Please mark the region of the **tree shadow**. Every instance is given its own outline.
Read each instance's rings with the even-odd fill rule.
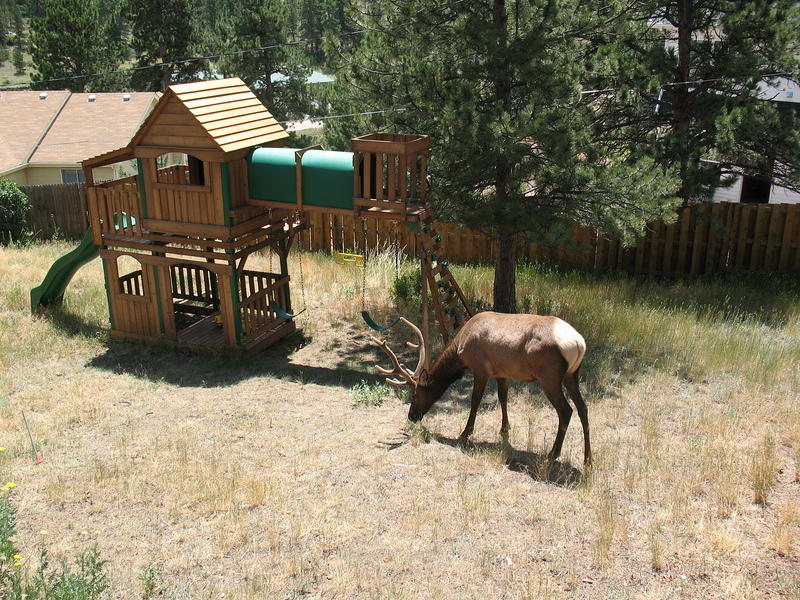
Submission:
[[[697,314],[721,323],[742,320],[773,327],[784,327],[795,313],[797,299],[800,294],[800,282],[790,274],[738,272],[685,280],[625,278],[608,276],[608,280],[625,284],[619,288],[629,302],[649,307],[662,308]]]
[[[576,468],[567,460],[550,461],[547,455],[516,449],[511,445],[500,442],[469,442],[466,448],[461,447],[457,438],[450,438],[436,434],[432,438],[442,444],[461,449],[467,453],[479,453],[484,452],[503,453],[506,457],[506,465],[510,470],[526,474],[535,480],[567,488],[575,487],[581,480],[582,472]]]
[[[361,381],[376,382],[380,379],[367,371],[351,367],[356,359],[344,358],[330,367],[304,364],[292,361],[292,355],[311,341],[299,331],[251,357],[210,352],[190,352],[164,346],[144,344],[126,341],[109,340],[107,349],[90,360],[86,366],[157,382],[162,382],[183,387],[222,387],[259,377],[267,377],[304,384],[331,385],[350,387]]]

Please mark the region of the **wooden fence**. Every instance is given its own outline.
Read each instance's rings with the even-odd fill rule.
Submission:
[[[800,271],[800,204],[762,204],[716,203],[682,207],[675,222],[668,224],[659,222],[649,225],[646,232],[632,247],[624,247],[619,240],[600,235],[593,230],[575,226],[559,245],[528,244],[519,249],[519,258],[531,262],[546,262],[560,267],[600,272],[623,272],[642,275],[676,277],[704,275],[728,271],[758,271],[781,272]],[[365,221],[354,217],[312,214],[308,216],[311,227],[301,235],[300,244],[308,250],[365,252],[385,248],[399,249],[412,257],[416,254],[415,236],[406,226],[389,221],[369,219]],[[441,234],[448,258],[452,263],[476,263],[493,261],[496,246],[486,236],[451,223],[438,223],[435,228]]]
[[[617,240],[598,235],[595,231],[575,226],[559,245],[528,244],[519,250],[522,260],[550,263],[561,267],[602,272],[624,272],[643,275],[677,277],[702,275],[728,271],[758,271],[781,272],[800,271],[800,204],[763,204],[715,203],[690,206],[680,210],[677,220],[669,225],[654,222],[634,246],[626,248]],[[398,222],[310,213],[308,217],[310,228],[302,233],[299,244],[307,250],[363,252],[386,248],[400,249],[412,257],[416,254],[415,236],[410,229]],[[87,228],[85,187],[81,183],[22,187],[31,200],[30,226],[41,238],[51,237],[56,230],[66,237],[81,237]],[[436,224],[450,261],[454,263],[492,262],[495,250],[494,245],[486,236],[451,223]]]
[[[56,234],[71,238],[81,238],[88,228],[86,188],[83,184],[54,184],[49,185],[21,186],[21,190],[27,195],[31,203],[31,209],[28,220],[28,226],[38,238],[45,239],[50,239]]]

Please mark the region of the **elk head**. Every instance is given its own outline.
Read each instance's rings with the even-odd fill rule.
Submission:
[[[427,349],[424,338],[419,328],[401,316],[400,321],[412,329],[416,335],[419,343],[406,342],[406,345],[410,348],[419,350],[420,354],[418,364],[413,372],[401,363],[396,355],[388,346],[385,340],[380,340],[372,336],[369,337],[389,356],[393,365],[393,369],[387,369],[375,364],[376,371],[387,376],[386,380],[389,384],[397,386],[408,386],[410,390],[410,407],[408,417],[411,421],[419,421],[431,406],[423,406],[426,402],[421,398],[420,389],[420,384],[424,382],[426,378],[425,368],[427,357]]]

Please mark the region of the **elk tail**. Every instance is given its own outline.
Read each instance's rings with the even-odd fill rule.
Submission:
[[[553,335],[559,350],[567,363],[567,370],[566,374],[570,375],[577,371],[581,364],[586,351],[586,346],[584,338],[571,326],[567,323],[557,318],[554,326]]]

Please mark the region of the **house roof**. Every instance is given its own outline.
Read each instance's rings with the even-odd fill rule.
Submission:
[[[153,106],[159,94],[153,93],[102,93],[90,94],[65,91],[7,91],[0,93],[0,173],[26,164],[77,164],[88,157],[117,148],[129,140]]]
[[[0,173],[26,163],[29,156],[35,151],[37,144],[70,95],[69,91],[48,91],[40,101],[40,91],[2,91],[0,95]]]
[[[175,146],[205,146],[225,152],[229,152],[259,145],[272,144],[290,136],[240,78],[236,78],[171,85],[132,141],[131,145],[143,144],[157,145],[147,138],[152,129],[168,124],[172,129],[167,132],[159,132],[158,139],[165,147],[173,137]],[[174,124],[168,115],[179,115],[191,115],[187,125]],[[186,143],[180,143],[182,137]]]
[[[119,147],[129,141],[155,104],[160,94],[150,92],[136,93],[99,93],[95,94],[73,93],[29,162],[38,163],[69,162],[78,163],[87,158]]]

